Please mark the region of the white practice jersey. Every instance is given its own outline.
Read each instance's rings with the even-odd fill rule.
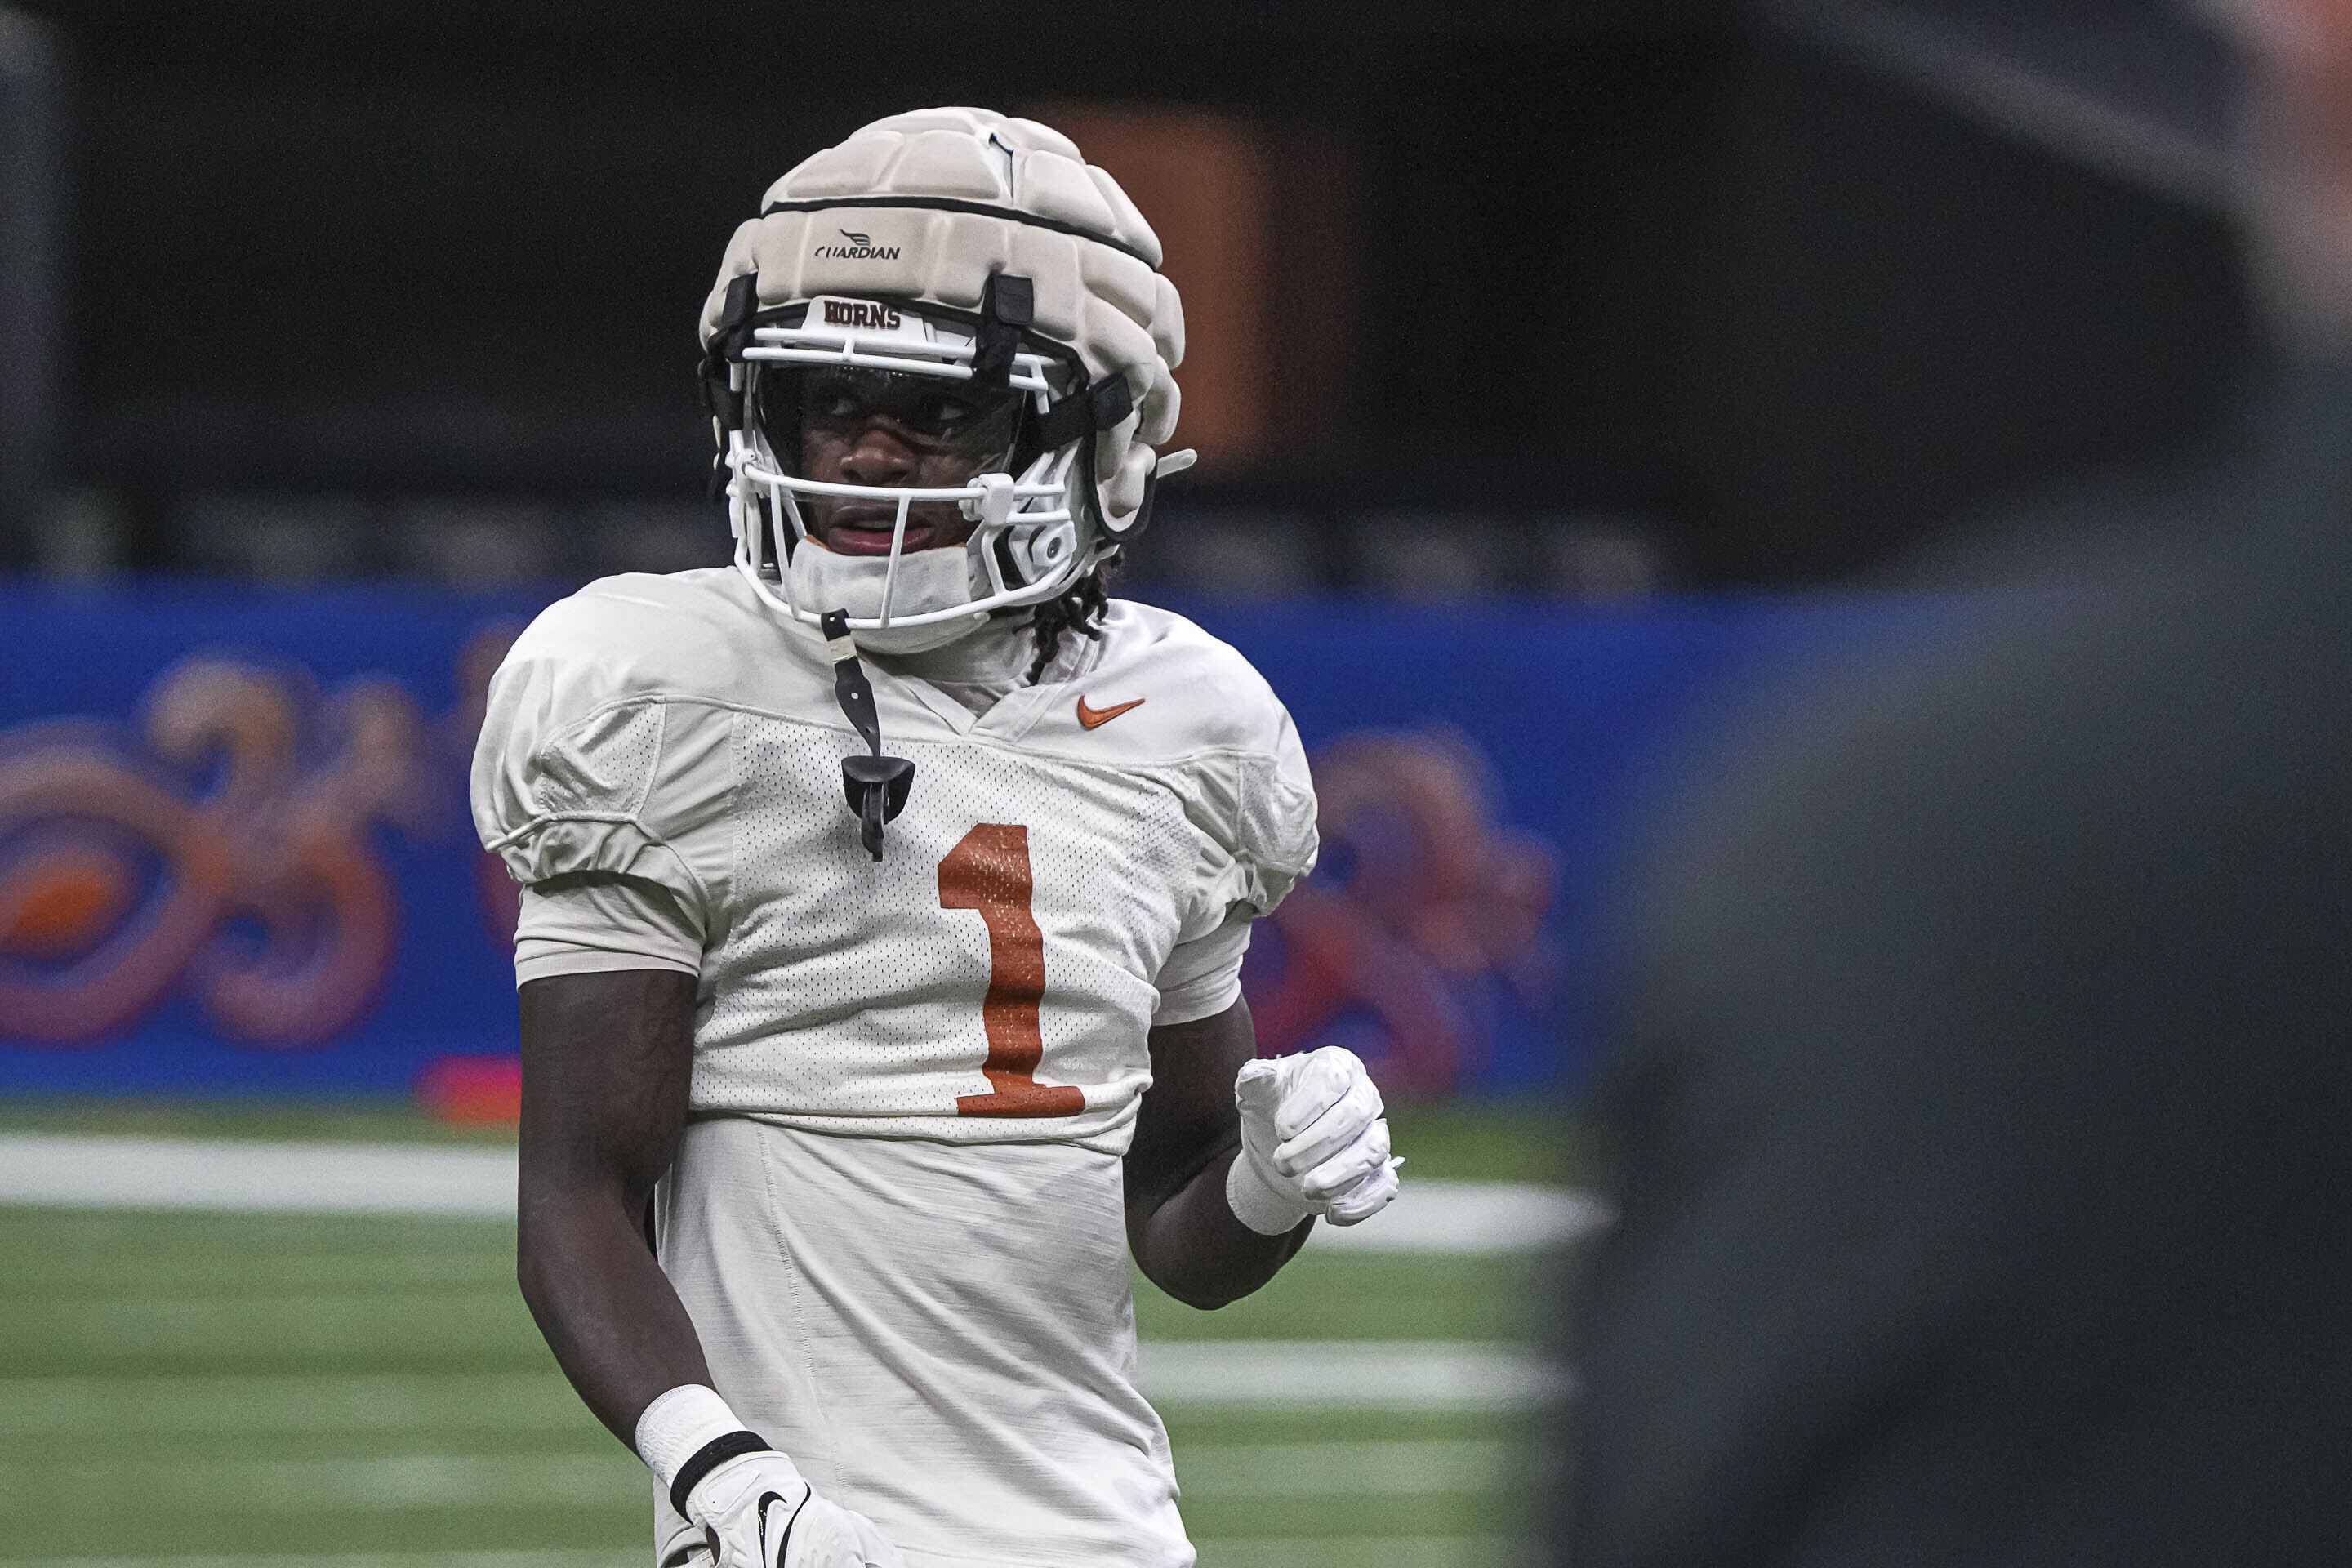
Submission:
[[[1243,658],[1176,615],[1114,601],[1096,642],[1070,635],[1083,655],[978,715],[923,681],[896,678],[869,659],[886,751],[915,763],[913,790],[877,865],[863,850],[841,781],[841,760],[866,749],[835,704],[832,666],[815,632],[774,616],[731,569],[604,579],[547,610],[519,639],[494,679],[473,773],[474,812],[482,838],[526,887],[602,872],[667,889],[701,941],[692,1110],[745,1115],[801,1130],[965,1142],[1063,1141],[1122,1152],[1150,1071],[1145,1039],[1172,950],[1272,909],[1314,863],[1316,803],[1288,714]]]
[[[1315,859],[1315,799],[1288,715],[1241,657],[1173,614],[1114,601],[1095,641],[1072,634],[1045,679],[973,711],[949,691],[868,659],[886,751],[916,763],[911,794],[876,864],[861,847],[839,764],[866,748],[839,710],[820,637],[770,613],[731,569],[606,579],[548,610],[519,640],[494,679],[472,784],[480,835],[527,888],[524,949],[533,948],[533,906],[570,920],[552,954],[523,952],[523,974],[658,964],[698,974],[691,1125],[659,1205],[661,1258],[699,1330],[719,1392],[838,1502],[871,1516],[914,1568],[1187,1568],[1165,1431],[1136,1389],[1119,1167],[1150,1072],[1146,1036],[1165,994],[1189,1002],[1170,1022],[1213,1010],[1195,977],[1221,962],[1227,988],[1249,921],[1272,909]],[[691,1533],[657,1501],[658,1539],[674,1549]]]

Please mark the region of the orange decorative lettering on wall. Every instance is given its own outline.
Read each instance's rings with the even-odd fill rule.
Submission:
[[[0,738],[0,1038],[49,1046],[88,1044],[127,1030],[172,994],[185,991],[221,1034],[255,1046],[283,1048],[323,1045],[368,1013],[388,974],[399,931],[397,891],[371,839],[380,826],[423,837],[446,811],[448,740],[423,719],[413,695],[392,680],[356,680],[319,701],[298,675],[226,658],[194,658],[166,671],[150,692],[133,737],[74,720],[36,724]]]
[[[1252,985],[1250,1002],[1262,1053],[1271,1055],[1310,1047],[1337,1018],[1353,1014],[1375,1025],[1388,1053],[1374,1064],[1384,1088],[1408,1097],[1449,1092],[1479,1038],[1475,1009],[1465,1003],[1480,986],[1497,982],[1528,1005],[1541,1003],[1551,986],[1553,957],[1541,928],[1553,897],[1557,867],[1548,844],[1495,820],[1485,762],[1467,740],[1456,734],[1367,734],[1344,737],[1313,757],[1325,868],[1293,892],[1270,919],[1283,952],[1279,973],[1270,985]]]

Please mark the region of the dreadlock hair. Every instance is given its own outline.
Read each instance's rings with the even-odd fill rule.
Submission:
[[[1065,634],[1075,631],[1094,641],[1101,638],[1100,622],[1108,604],[1108,580],[1118,559],[1116,553],[1059,595],[1038,605],[1031,619],[1036,654],[1024,679],[1027,685],[1037,685],[1045,669],[1058,654]]]

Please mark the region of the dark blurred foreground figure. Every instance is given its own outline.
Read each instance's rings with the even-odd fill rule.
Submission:
[[[1699,807],[1643,891],[1609,1125],[1620,1146],[1622,1224],[1603,1244],[1581,1310],[1574,1487],[1559,1557],[1581,1568],[1717,1564],[2227,1564],[2352,1562],[2352,0],[2246,0],[2233,11],[2258,66],[2249,213],[2289,360],[2228,477],[2146,519],[2147,538],[2189,539],[2131,570],[2077,566],[2002,601],[1940,651],[1836,696],[1761,747]]]

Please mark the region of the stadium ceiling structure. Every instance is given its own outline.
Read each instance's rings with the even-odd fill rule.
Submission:
[[[2121,2],[2052,4],[2047,0],[1767,0],[1759,12],[1769,26],[2005,134],[2189,209],[2221,214],[2231,206],[2228,132],[2231,68],[2224,43],[2172,7]]]

